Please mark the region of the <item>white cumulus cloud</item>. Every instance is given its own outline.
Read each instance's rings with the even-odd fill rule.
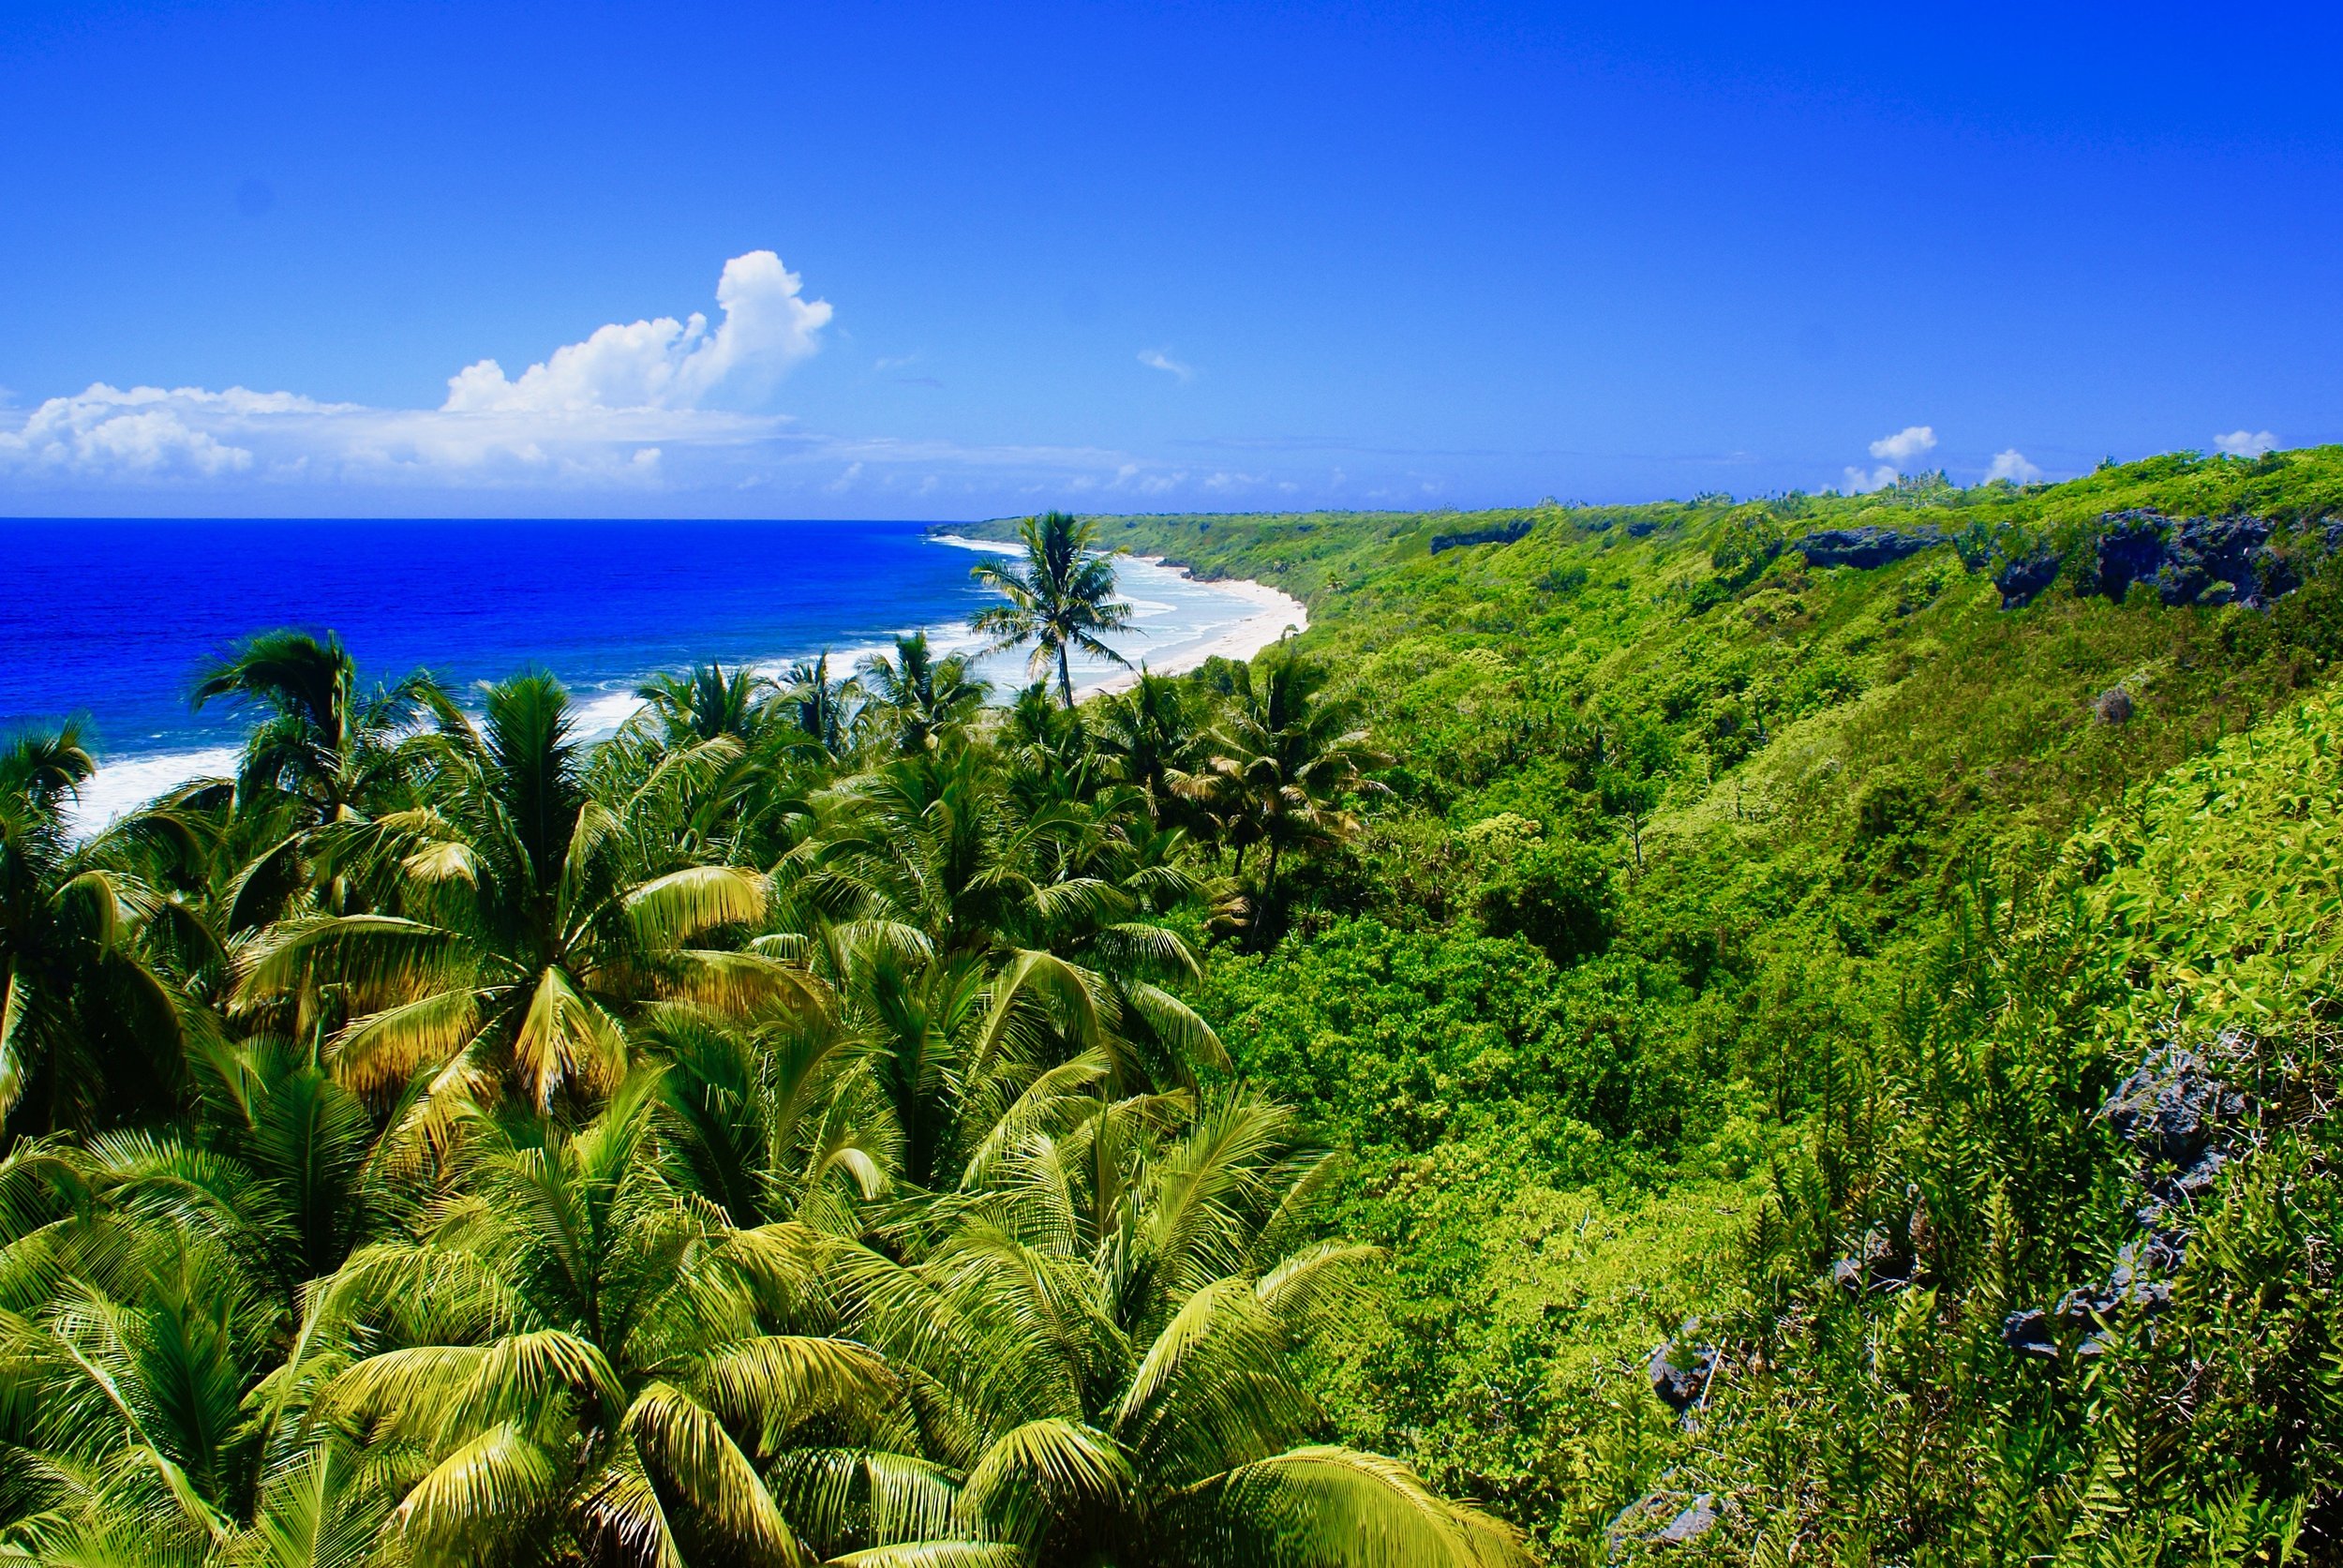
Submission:
[[[2256,432],[2242,428],[2216,436],[2214,441],[2216,448],[2224,454],[2244,457],[2258,457],[2276,449],[2278,443],[2274,434],[2267,430]]]
[[[1936,447],[1937,441],[1933,426],[1910,426],[1898,432],[1872,441],[1869,446],[1870,455],[1899,469]]]
[[[1870,471],[1855,465],[1844,468],[1841,488],[1848,495],[1859,494],[1882,489],[1893,485],[1899,477],[1898,470],[1891,466],[1883,465]]]
[[[833,316],[828,302],[803,298],[801,276],[787,270],[772,250],[758,250],[732,259],[724,267],[716,293],[724,319],[711,331],[703,313],[603,325],[582,341],[564,346],[512,380],[494,358],[480,360],[451,378],[443,412],[531,412],[620,409],[695,409],[721,391],[754,396],[819,347],[818,334]]]
[[[248,470],[255,460],[251,451],[220,440],[200,425],[205,412],[236,412],[277,403],[280,399],[234,389],[221,394],[142,387],[121,390],[101,382],[74,396],[49,398],[37,407],[15,432],[0,430],[0,468],[12,467],[60,477],[120,472],[142,478],[183,476],[208,477]]]
[[[2006,480],[2021,485],[2033,484],[2044,478],[2044,471],[2013,447],[1996,454],[1987,474],[1987,482]]]
[[[832,306],[803,296],[802,280],[768,249],[726,261],[715,291],[723,320],[711,329],[704,315],[606,325],[509,379],[492,359],[458,371],[440,409],[391,409],[320,401],[286,392],[97,384],[41,403],[13,430],[0,424],[0,481],[40,487],[173,486],[239,478],[261,485],[646,485],[663,483],[669,452],[709,454],[783,441],[790,434],[786,416],[739,411],[792,366],[815,351]]]

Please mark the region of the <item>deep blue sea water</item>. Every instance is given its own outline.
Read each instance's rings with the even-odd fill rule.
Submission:
[[[992,597],[969,577],[977,553],[932,540],[928,523],[903,522],[165,520],[0,520],[0,553],[9,590],[0,596],[0,729],[81,712],[106,769],[84,805],[110,811],[197,771],[219,771],[244,721],[223,705],[191,711],[186,694],[202,660],[254,631],[287,625],[337,632],[369,678],[390,679],[424,666],[457,689],[538,665],[562,678],[587,709],[588,729],[614,727],[633,706],[629,693],[646,674],[709,660],[772,665],[827,649],[852,657],[916,627],[965,648],[964,620]],[[1126,655],[1163,662],[1260,611],[1257,603],[1142,562],[1123,563],[1123,591],[1141,612]],[[1005,685],[1023,679],[1020,660],[991,660],[985,672]]]

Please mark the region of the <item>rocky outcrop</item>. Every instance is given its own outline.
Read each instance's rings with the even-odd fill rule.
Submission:
[[[2120,1250],[2105,1280],[2070,1291],[2052,1307],[2016,1309],[2006,1317],[2001,1333],[2006,1344],[2018,1354],[2041,1359],[2057,1359],[2062,1328],[2079,1337],[2077,1356],[2096,1356],[2105,1348],[2097,1328],[2119,1311],[2160,1312],[2170,1301],[2171,1277],[2183,1264],[2191,1236],[2194,1205],[2213,1190],[2221,1170],[2243,1150],[2258,1113],[2255,1096],[2242,1085],[2260,1043],[2246,1032],[2232,1030],[2200,1047],[2169,1046],[2152,1054],[2104,1103],[2099,1114],[2135,1154],[2134,1176],[2143,1200],[2135,1215],[2141,1233]]]
[[[1719,1524],[1723,1511],[1714,1493],[1690,1494],[1665,1486],[1675,1476],[1673,1471],[1662,1476],[1662,1485],[1621,1510],[1606,1527],[1607,1557],[1616,1561],[1634,1544],[1664,1546],[1681,1546],[1708,1533]]]
[[[1532,526],[1528,519],[1519,519],[1512,523],[1457,533],[1435,534],[1430,541],[1430,553],[1436,555],[1454,548],[1486,544],[1510,544],[1527,535]]]
[[[2145,584],[2166,605],[2216,605],[2230,602],[2259,608],[2300,586],[2300,575],[2288,556],[2271,543],[2276,527],[2270,519],[2243,515],[2175,518],[2149,509],[2105,514],[2077,570],[2077,592],[2122,601],[2136,584]],[[2006,564],[1996,575],[2005,609],[2022,607],[2055,581],[2064,563],[2055,552],[2045,550]],[[2329,520],[2315,539],[2332,551],[2341,531],[2336,520]]]
[[[2087,590],[2121,601],[2134,583],[2148,583],[2166,605],[2236,602],[2254,607],[2292,590],[2298,580],[2287,562],[2269,545],[2274,525],[2269,520],[2248,516],[2172,518],[2154,511],[2130,511],[2104,516]]]
[[[1905,530],[1875,526],[1819,530],[1796,542],[1794,547],[1802,552],[1811,567],[1847,566],[1864,570],[1887,565],[1945,542],[1943,531],[1933,525],[1920,525]]]
[[[2061,567],[2061,559],[2055,551],[2043,550],[2020,560],[2009,561],[1995,575],[1994,582],[2001,594],[2001,607],[2006,610],[2023,607],[2055,582]]]

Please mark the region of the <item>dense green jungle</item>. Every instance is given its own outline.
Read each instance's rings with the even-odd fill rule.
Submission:
[[[243,764],[80,837],[68,808],[95,765],[72,724],[17,734],[0,755],[0,1556],[55,1563],[1366,1564],[1688,1562],[2201,1564],[2343,1561],[2335,968],[2343,918],[2335,661],[2343,657],[2343,447],[2239,458],[2172,455],[2033,487],[1908,476],[1883,492],[1473,513],[1026,518],[980,630],[1032,653],[1030,687],[994,694],[917,636],[862,665],[663,677],[615,739],[583,742],[560,683],[532,671],[474,693],[368,670],[324,630],[262,632],[193,674],[195,696],[249,715]],[[1279,585],[1309,604],[1311,627],[1260,655],[1077,700],[1064,656],[1120,631],[1112,550]]]

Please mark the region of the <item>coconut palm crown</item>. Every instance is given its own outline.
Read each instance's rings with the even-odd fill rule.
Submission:
[[[1073,706],[1069,656],[1075,649],[1127,667],[1129,661],[1101,639],[1100,634],[1127,630],[1131,626],[1131,605],[1115,598],[1116,581],[1111,555],[1097,549],[1096,523],[1054,511],[1020,523],[1022,561],[985,562],[973,569],[975,578],[1005,595],[1009,603],[983,610],[970,620],[973,629],[993,639],[989,650],[997,651],[1033,644],[1027,670],[1033,679],[1043,679],[1054,667],[1061,701]]]

